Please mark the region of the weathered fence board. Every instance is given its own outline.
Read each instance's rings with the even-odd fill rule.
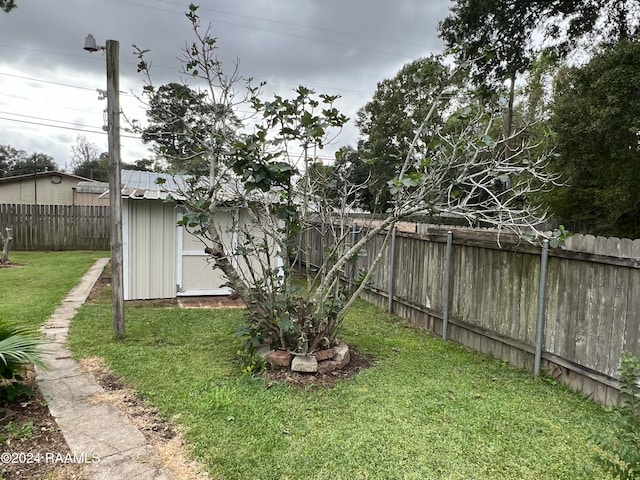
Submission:
[[[0,228],[13,227],[13,240],[12,249],[17,250],[107,250],[109,246],[109,207],[99,206],[43,205],[7,204],[0,204]]]
[[[640,240],[634,240],[577,235],[570,238],[564,248],[550,249],[547,275],[542,353],[543,365],[551,374],[596,400],[609,405],[618,401],[617,373],[621,352],[627,351],[640,356]],[[522,368],[533,370],[540,270],[540,248],[523,242],[512,235],[501,234],[499,248],[496,231],[451,228],[453,241],[449,312],[450,320],[449,338],[476,350],[495,356]],[[388,305],[390,266],[394,268],[393,311],[416,324],[437,334],[442,334],[444,278],[447,228],[419,225],[416,234],[401,232],[397,233],[394,259],[381,262],[374,275],[366,299],[384,307]],[[380,234],[367,246],[368,256],[357,261],[357,268],[366,268],[383,245],[384,235]],[[318,252],[313,252],[312,262],[319,261]]]

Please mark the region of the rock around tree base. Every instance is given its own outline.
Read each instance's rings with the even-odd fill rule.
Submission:
[[[272,368],[284,368],[292,371],[304,373],[318,373],[325,374],[333,371],[342,369],[349,364],[350,360],[349,346],[342,342],[335,346],[329,349],[318,351],[311,355],[295,355],[283,350],[276,350],[270,351],[264,356]]]

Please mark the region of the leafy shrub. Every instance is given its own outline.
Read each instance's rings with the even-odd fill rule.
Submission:
[[[31,396],[34,392],[22,381],[24,380],[20,374],[25,365],[32,364],[45,368],[46,364],[42,357],[43,352],[38,347],[43,343],[32,329],[16,325],[4,320],[0,320],[0,378],[4,380],[0,381],[0,403],[12,401],[21,396]]]
[[[620,405],[614,409],[616,421],[616,434],[613,440],[600,437],[592,438],[599,448],[596,460],[611,475],[622,480],[640,479],[640,387],[638,383],[640,376],[640,359],[625,351],[621,358],[619,369],[620,379]]]

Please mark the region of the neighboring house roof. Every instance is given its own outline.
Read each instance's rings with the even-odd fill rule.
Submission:
[[[92,180],[87,178],[71,174],[65,172],[55,171],[48,171],[46,172],[39,172],[35,174],[37,178],[57,176],[64,177],[75,180],[79,181],[88,182],[92,182]],[[24,175],[12,176],[0,178],[0,183],[6,183],[18,181],[22,181],[26,179],[34,179],[34,174],[26,174]]]

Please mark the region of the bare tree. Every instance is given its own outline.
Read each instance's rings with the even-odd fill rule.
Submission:
[[[0,264],[5,265],[9,264],[9,252],[13,238],[12,228],[9,227],[5,228],[6,233],[4,236],[0,231],[0,239],[3,245],[2,255],[0,259]]]
[[[72,165],[75,169],[82,164],[96,161],[99,157],[98,148],[93,142],[88,141],[86,137],[82,135],[78,135],[76,139],[76,143],[71,146],[72,157]]]
[[[527,199],[530,194],[553,185],[555,179],[546,173],[547,157],[537,157],[534,146],[523,143],[517,131],[507,138],[495,133],[493,115],[470,106],[454,112],[437,112],[442,121],[434,122],[436,109],[448,89],[443,90],[418,128],[401,170],[388,184],[393,206],[355,242],[350,214],[364,186],[349,183],[348,163],[319,166],[318,152],[334,139],[348,119],[333,106],[338,97],[317,94],[308,88],[298,87],[290,100],[277,95],[270,101],[260,100],[257,89],[249,87],[242,96],[234,89],[240,78],[235,67],[231,76],[226,76],[214,54],[215,41],[207,32],[200,35],[195,6],[188,11],[198,39],[186,48],[185,70],[206,83],[209,101],[232,110],[246,98],[256,113],[252,132],[239,133],[231,146],[215,135],[225,130],[218,127],[201,147],[209,153],[209,178],[191,178],[182,198],[187,211],[181,223],[203,239],[214,265],[225,273],[229,285],[247,304],[247,332],[252,346],[268,338],[276,346],[304,355],[330,346],[346,314],[382,258],[394,224],[414,215],[453,216],[469,222],[506,228],[520,234],[537,234],[535,224],[540,215]],[[340,278],[379,234],[385,234],[382,248],[375,252],[369,269],[352,285],[345,285]],[[320,232],[328,242],[322,246],[323,262],[315,269],[308,263],[312,249],[311,231]],[[300,286],[294,279],[295,265],[305,261],[306,285]],[[506,160],[503,154],[507,141],[514,152]],[[223,217],[229,220],[224,228],[219,221]],[[430,142],[417,142],[427,136]]]

